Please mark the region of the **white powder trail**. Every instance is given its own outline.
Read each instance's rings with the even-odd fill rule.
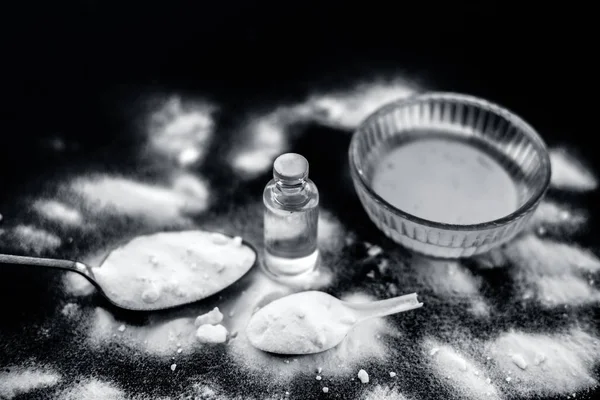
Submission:
[[[298,120],[298,116],[289,108],[285,107],[281,107],[268,114],[250,121],[245,135],[249,138],[246,142],[242,144],[243,148],[234,150],[230,157],[232,166],[235,171],[244,177],[249,178],[253,178],[269,170],[275,158],[286,151],[288,144],[287,130],[290,125]]]
[[[476,316],[485,316],[489,315],[489,307],[480,292],[482,282],[480,278],[474,275],[465,267],[458,262],[454,261],[441,261],[415,256],[414,261],[414,269],[420,282],[446,301],[454,299],[456,301],[466,301],[469,305],[469,311]]]
[[[10,367],[6,369],[11,372],[4,371],[0,372],[0,398],[9,400],[21,395],[25,395],[32,391],[52,387],[56,385],[61,381],[62,377],[57,373],[47,369],[38,367],[33,368]]]
[[[515,241],[504,250],[506,258],[513,264],[512,274],[516,283],[521,286],[524,300],[533,297],[543,305],[549,307],[560,305],[580,305],[594,303],[600,301],[600,292],[589,283],[589,275],[600,271],[600,260],[591,252],[576,246],[539,238],[529,233]]]
[[[171,97],[149,116],[147,129],[148,139],[148,146],[152,152],[165,156],[175,161],[182,166],[190,166],[201,161],[204,157],[214,129],[213,115],[216,111],[216,107],[206,102],[198,102],[184,101],[179,97]]]
[[[588,220],[588,214],[583,210],[579,210],[547,200],[541,202],[537,209],[534,213],[530,221],[529,227],[534,230],[540,235],[544,235],[548,230],[562,235],[568,235],[579,231],[584,228]]]
[[[59,396],[59,400],[126,400],[130,398],[126,395],[124,391],[113,384],[95,378],[91,378],[82,381],[74,385],[70,388],[62,392]]]
[[[429,359],[429,363],[431,367],[435,372],[440,382],[450,390],[455,391],[463,398],[476,400],[485,399],[500,399],[501,396],[496,387],[488,380],[483,368],[477,362],[466,355],[459,352],[449,345],[438,342],[432,339],[427,339],[423,345],[423,351]],[[432,349],[438,349],[433,352]]]
[[[151,322],[144,326],[133,326],[125,325],[118,321],[107,311],[101,308],[96,308],[93,312],[87,315],[88,321],[87,335],[89,342],[92,346],[103,347],[111,343],[116,342],[130,349],[141,351],[147,354],[164,357],[175,356],[179,348],[183,350],[180,354],[191,354],[203,346],[195,338],[196,329],[193,318],[180,318],[168,321],[161,321]]]
[[[550,158],[552,170],[551,185],[556,188],[561,189],[575,191],[589,191],[597,189],[597,180],[593,173],[580,162],[564,148],[557,148],[550,151]]]
[[[175,181],[177,191],[165,186],[154,185],[120,177],[107,175],[102,175],[93,177],[76,179],[71,184],[72,190],[84,199],[91,211],[99,211],[142,218],[148,222],[160,225],[170,225],[182,221],[188,214],[196,214],[206,210],[209,205],[209,193],[208,188],[200,188],[204,183],[198,179],[192,182],[190,176],[181,177]]]
[[[42,255],[47,252],[51,252],[57,249],[62,245],[62,241],[59,237],[52,233],[42,229],[27,225],[19,225],[14,228],[6,231],[5,239],[8,244],[17,249],[24,252],[28,255],[37,256]]]
[[[494,340],[485,345],[487,351],[492,357],[494,365],[494,372],[496,380],[503,382],[503,391],[521,396],[553,396],[567,394],[596,386],[598,382],[594,379],[594,364],[600,361],[600,346],[597,338],[575,328],[565,333],[551,335],[526,333],[515,331],[510,331],[502,334]],[[511,378],[510,383],[506,381],[507,376]]]
[[[410,400],[398,391],[397,388],[390,387],[388,386],[379,385],[367,390],[363,395],[363,400]]]
[[[319,212],[318,229],[318,233],[317,231],[319,251],[329,251],[333,253],[339,252],[343,247],[345,243],[344,239],[347,235],[347,233],[340,221],[330,212],[322,208]]]
[[[344,129],[354,129],[370,114],[387,103],[409,97],[420,91],[416,84],[400,78],[388,80],[381,79],[357,84],[352,89],[336,92],[313,95],[299,108],[313,119],[326,125]]]
[[[83,218],[80,211],[66,204],[56,200],[45,199],[43,200],[38,200],[34,202],[32,207],[37,213],[50,220],[69,226],[81,226],[83,223]]]

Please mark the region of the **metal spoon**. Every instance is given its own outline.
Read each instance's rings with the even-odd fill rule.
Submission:
[[[120,300],[119,296],[110,296],[111,291],[101,285],[97,279],[95,272],[101,267],[92,267],[81,262],[68,260],[0,254],[0,264],[9,264],[52,268],[74,272],[86,278],[99,292],[104,297],[112,304],[120,308],[133,311],[154,311],[173,308],[199,301],[216,293],[216,291],[205,291],[200,295],[191,298],[189,297],[183,298],[178,302],[174,302],[167,305],[156,305],[153,303],[147,303],[141,302],[139,307],[134,306],[130,303],[125,303]],[[256,250],[248,243],[244,241],[242,243],[252,250],[255,255],[254,263],[250,265],[248,269],[239,271],[240,274],[219,289],[221,290],[235,282],[257,263]],[[102,263],[107,259],[110,254],[121,248],[115,248],[104,259]]]
[[[418,308],[424,305],[417,300],[417,293],[409,294],[384,300],[365,303],[351,303],[340,300],[326,293],[318,291],[307,291],[290,295],[271,302],[256,312],[251,318],[246,330],[247,337],[252,345],[263,351],[280,354],[310,354],[322,352],[331,349],[340,343],[355,325],[371,318],[386,316]]]

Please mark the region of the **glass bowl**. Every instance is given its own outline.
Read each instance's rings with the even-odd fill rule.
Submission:
[[[350,167],[355,189],[361,202],[369,217],[382,232],[396,242],[414,251],[430,256],[444,258],[462,258],[485,252],[513,238],[527,223],[546,191],[550,182],[551,170],[547,147],[532,127],[519,117],[506,109],[482,99],[466,95],[450,93],[427,93],[385,105],[366,119],[353,134],[349,150]],[[441,137],[450,140],[455,140],[470,145],[494,159],[512,179],[517,196],[517,204],[513,212],[500,218],[462,225],[425,219],[395,207],[375,192],[372,181],[375,168],[385,155],[394,147],[423,138]]]

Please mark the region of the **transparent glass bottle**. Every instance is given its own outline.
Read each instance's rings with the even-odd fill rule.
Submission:
[[[308,177],[309,163],[303,156],[293,153],[286,153],[276,159],[273,166],[273,178],[266,186],[263,193],[264,209],[264,240],[265,244],[264,265],[268,272],[276,276],[292,276],[306,273],[312,271],[316,266],[318,257],[317,236],[319,195],[317,187]]]

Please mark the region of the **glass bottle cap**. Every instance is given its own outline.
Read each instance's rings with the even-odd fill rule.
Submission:
[[[281,180],[289,182],[303,180],[308,177],[309,165],[305,157],[299,154],[293,153],[286,153],[279,156],[274,162],[273,171],[273,175],[276,180]]]

